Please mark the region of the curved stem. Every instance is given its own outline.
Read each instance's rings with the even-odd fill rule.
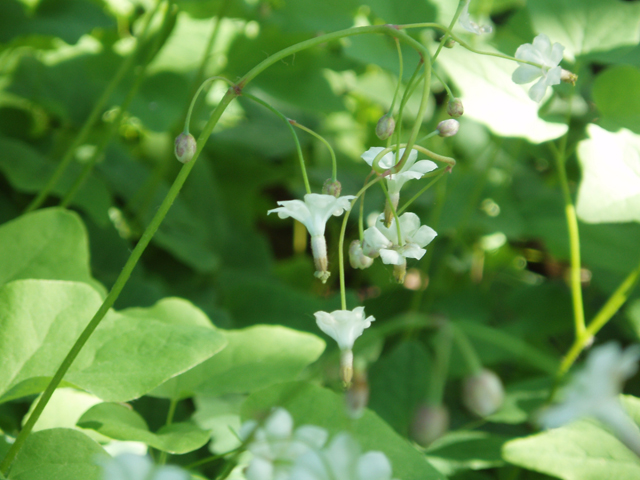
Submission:
[[[252,95],[243,92],[243,96],[263,106],[271,111],[286,123],[292,135],[294,140],[299,161],[306,193],[310,195],[311,189],[306,170],[304,159],[298,137],[293,127],[292,120],[289,119],[276,109],[266,102]]]
[[[454,98],[454,96],[449,86],[448,85],[440,75],[434,70],[433,69],[433,73],[436,77],[442,84],[449,98]]]
[[[76,150],[85,140],[101,114],[106,103],[113,93],[125,75],[131,68],[140,50],[153,18],[158,10],[162,2],[158,1],[152,12],[148,16],[142,31],[137,40],[137,46],[122,63],[108,85],[105,89],[82,126],[80,131],[66,151],[60,162],[47,183],[32,202],[27,207],[23,213],[28,213],[40,207],[46,200],[51,192],[55,187],[68,167],[71,163]]]
[[[444,389],[449,368],[450,355],[452,344],[452,331],[451,322],[446,322],[441,327],[435,337],[434,347],[435,355],[435,364],[431,371],[432,375],[429,383],[428,398],[429,403],[433,405],[441,405],[443,401]]]
[[[398,114],[398,120],[396,123],[396,127],[393,138],[395,139],[395,143],[399,144],[401,140],[402,127],[403,121],[404,109],[408,101],[414,90],[416,84],[416,79],[424,62],[420,61],[417,66],[409,80],[406,87],[401,100],[399,109]],[[389,146],[391,137],[386,145]]]
[[[165,425],[170,425],[172,424],[178,402],[178,399],[171,399],[166,420]],[[161,451],[160,456],[158,462],[159,465],[164,465],[166,462],[168,454],[166,451]]]
[[[389,110],[389,114],[393,115],[393,113],[401,85],[403,76],[403,59],[402,52],[398,38],[394,38],[397,50],[399,62],[399,66],[398,81],[394,94]]]
[[[476,352],[467,336],[460,328],[460,327],[452,323],[452,330],[456,344],[460,350],[465,361],[470,370],[471,374],[478,374],[482,369],[482,364]]]
[[[437,49],[433,57],[433,61],[436,60],[443,47],[447,41],[453,28],[458,19],[467,0],[459,0],[459,2],[455,13],[449,26],[449,32],[445,33],[441,40]]]
[[[233,82],[224,77],[220,76],[213,76],[204,80],[195,92],[190,103],[185,117],[183,133],[188,134],[190,130],[190,121],[192,114],[193,109],[198,97],[203,89],[210,83],[216,80],[223,80],[232,87],[234,86]]]
[[[310,134],[322,142],[327,148],[329,150],[332,161],[332,182],[337,182],[337,162],[334,150],[326,139],[314,131],[300,124],[294,120],[289,120],[289,123],[298,128]]]
[[[436,177],[424,187],[415,195],[409,200],[399,209],[398,208],[397,214],[400,215],[416,200],[425,192],[439,180],[450,170],[446,167],[430,173],[437,173]],[[428,175],[427,173],[423,178]]]

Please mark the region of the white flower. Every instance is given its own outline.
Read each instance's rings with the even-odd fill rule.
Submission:
[[[542,65],[542,68],[526,64],[519,65],[512,75],[512,80],[517,84],[524,84],[529,83],[542,76],[529,90],[529,97],[536,102],[540,102],[549,86],[561,83],[561,79],[562,69],[559,65],[563,57],[563,52],[565,47],[558,43],[552,45],[548,37],[544,34],[540,34],[533,39],[533,44],[524,44],[519,47],[515,54],[515,58],[532,62]]]
[[[403,244],[399,245],[398,233],[394,216],[389,227],[384,226],[384,214],[379,215],[375,226],[368,228],[364,233],[364,241],[363,250],[365,255],[372,257],[380,256],[384,264],[400,265],[406,264],[406,258],[420,259],[427,252],[423,247],[430,243],[438,234],[428,226],[420,226],[420,219],[415,213],[407,212],[400,216],[400,230]]]
[[[356,307],[353,311],[345,310],[337,310],[330,313],[320,311],[315,313],[316,321],[319,328],[325,333],[333,338],[338,344],[340,350],[351,350],[356,339],[363,333],[364,329],[368,328],[375,319],[373,316],[365,318],[364,311],[364,307]]]
[[[491,25],[483,25],[481,26],[476,23],[472,21],[469,13],[469,8],[470,0],[467,0],[463,8],[461,13],[458,18],[460,25],[466,30],[470,32],[478,35],[491,33],[492,29]]]
[[[296,459],[310,450],[322,448],[328,437],[328,432],[320,427],[308,425],[301,426],[293,431],[293,420],[288,411],[282,408],[276,408],[261,427],[253,420],[245,422],[242,426],[239,435],[244,441],[251,436],[251,440],[246,449],[252,453],[253,457],[245,473],[247,480],[285,480],[290,478],[290,471]]]
[[[406,162],[398,173],[393,174],[386,177],[389,194],[392,196],[399,195],[400,190],[407,181],[413,179],[420,179],[426,173],[434,170],[438,167],[434,162],[427,160],[423,160],[416,162],[418,152],[412,149]],[[391,169],[403,156],[405,149],[399,149],[397,160],[395,151],[389,152],[382,157],[379,162],[379,166],[385,169]],[[371,166],[375,157],[385,148],[381,147],[371,147],[360,156]]]
[[[540,423],[548,429],[561,426],[583,417],[594,417],[611,428],[618,438],[636,453],[640,453],[640,434],[638,428],[625,411],[618,397],[622,389],[624,381],[634,375],[637,370],[637,362],[640,357],[640,347],[634,346],[622,351],[618,344],[611,342],[592,349],[583,370],[575,374],[572,380],[564,389],[562,402],[546,409],[539,417]]]
[[[373,259],[367,256],[363,253],[361,241],[357,240],[353,240],[350,246],[349,251],[349,257],[350,265],[355,269],[365,269],[369,267],[373,264]]]
[[[298,200],[282,201],[278,202],[279,207],[268,211],[268,214],[277,212],[279,217],[283,219],[291,217],[302,223],[307,229],[311,237],[311,243],[316,269],[316,276],[325,282],[329,276],[326,242],[324,235],[326,223],[332,215],[339,216],[351,207],[350,201],[356,197],[350,195],[336,198],[332,195],[311,193],[304,196],[304,201]]]
[[[377,451],[371,451],[361,455],[361,448],[348,433],[339,433],[332,441],[329,446],[321,451],[309,451],[298,459],[292,471],[291,478],[297,480],[392,480],[391,464],[384,453]]]
[[[187,472],[176,466],[166,466],[156,467],[149,457],[126,453],[106,460],[100,459],[99,462],[103,469],[103,480],[187,480],[191,477]]]

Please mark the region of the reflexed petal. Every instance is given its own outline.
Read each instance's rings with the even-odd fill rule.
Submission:
[[[565,47],[560,44],[561,43],[554,43],[552,48],[548,60],[549,62],[549,66],[557,66],[561,62],[563,58],[563,54]]]
[[[551,44],[550,40],[547,35],[543,34],[539,34],[539,35],[535,37],[532,44],[533,48],[537,50],[542,57],[543,61],[537,63],[541,63],[545,64],[545,60],[549,59],[551,55]]]
[[[411,212],[407,212],[399,217],[401,233],[404,241],[406,242],[420,227],[420,218],[415,214]]]
[[[438,234],[430,227],[425,225],[420,227],[416,233],[412,237],[412,242],[413,242],[422,247],[424,247],[430,243]]]
[[[546,92],[547,86],[544,76],[530,88],[529,93],[529,97],[536,102],[540,102],[543,98]]]
[[[293,419],[287,410],[283,408],[277,408],[271,414],[265,422],[264,429],[267,433],[268,437],[272,439],[285,439],[291,436],[293,429]]]
[[[426,250],[413,243],[408,243],[400,248],[399,252],[403,257],[408,258],[421,259],[426,252]]]
[[[406,258],[395,250],[383,249],[380,252],[380,256],[384,264],[394,265],[398,265],[398,266],[402,265],[406,263]]]
[[[517,48],[515,55],[515,58],[541,64],[544,64],[544,60],[537,49],[531,44],[524,44]]]
[[[379,230],[375,226],[367,229],[363,235],[363,250],[364,254],[370,257],[375,257],[382,248],[387,248],[392,246],[392,242]]]
[[[421,176],[431,171],[437,169],[437,165],[433,161],[427,160],[422,160],[411,166],[411,168],[405,173],[413,172],[421,174]]]
[[[391,480],[392,470],[391,465],[388,459],[384,453],[377,451],[370,451],[361,456],[357,464],[358,480]]]
[[[326,312],[320,311],[314,314],[319,328],[325,333],[333,338],[338,344],[341,350],[351,350],[355,341],[363,332],[365,328],[368,328],[375,319],[372,315],[364,319],[364,307],[357,307],[353,311],[345,310],[336,310],[330,314]]]
[[[530,65],[523,64],[518,66],[512,75],[512,81],[517,84],[525,84],[531,82],[542,75],[543,73],[541,69]]]
[[[365,152],[361,155],[361,157],[368,165],[372,166],[373,161],[378,154],[383,150],[384,150],[384,147],[371,147]],[[379,163],[382,163],[382,159],[381,162]]]
[[[562,68],[558,66],[558,67],[553,68],[548,71],[546,77],[546,85],[549,86],[559,84],[561,83],[561,76]]]
[[[295,439],[305,443],[305,444],[314,449],[318,449],[323,447],[328,437],[328,432],[323,428],[311,425],[305,425],[297,428],[294,435]]]
[[[307,206],[302,200],[291,200],[289,201],[281,201],[277,202],[280,207],[268,211],[267,214],[277,212],[280,219],[291,217],[304,224],[305,222],[311,215]]]

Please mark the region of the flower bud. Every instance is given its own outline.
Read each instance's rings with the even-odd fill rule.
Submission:
[[[354,240],[351,244],[349,250],[349,259],[351,267],[355,269],[365,269],[369,267],[373,264],[373,259],[365,255],[363,251],[361,242],[358,240]]]
[[[337,179],[334,183],[330,177],[324,183],[322,189],[322,194],[332,195],[336,197],[336,198],[340,196],[341,192],[341,183]]]
[[[561,69],[561,81],[565,83],[568,83],[574,86],[578,78],[578,76],[570,71],[563,69]]]
[[[459,128],[459,122],[454,119],[449,119],[442,121],[438,124],[437,129],[438,132],[441,137],[449,137],[453,136],[458,132]]]
[[[183,163],[188,163],[193,157],[196,151],[197,145],[195,138],[191,134],[187,133],[182,133],[176,137],[175,142],[175,154],[178,160]]]
[[[448,103],[447,109],[447,113],[452,117],[457,118],[463,115],[464,109],[461,99],[456,97],[456,98],[451,99]]]
[[[502,405],[504,398],[504,389],[500,379],[492,370],[484,369],[474,375],[466,377],[463,382],[463,403],[471,412],[481,417],[485,417],[497,411]]]
[[[449,427],[449,413],[447,409],[444,405],[433,405],[423,404],[418,407],[415,413],[411,426],[411,437],[418,443],[423,446],[427,446],[447,432]]]
[[[350,418],[357,419],[362,416],[369,400],[369,387],[367,379],[366,372],[356,368],[354,370],[353,383],[346,393],[345,398],[347,413]]]
[[[380,118],[376,126],[375,132],[377,137],[381,140],[385,140],[389,138],[393,134],[395,127],[395,120],[390,114],[386,114]]]
[[[450,49],[454,47],[456,43],[456,42],[453,38],[449,37],[445,42],[443,46],[446,48]],[[439,42],[442,41],[442,37],[441,36],[438,40]]]

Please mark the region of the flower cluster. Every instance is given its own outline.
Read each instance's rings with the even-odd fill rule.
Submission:
[[[245,422],[241,428],[240,436],[243,440],[248,441],[247,448],[253,455],[245,473],[247,480],[332,480],[336,479],[347,480],[391,480],[392,476],[391,464],[384,453],[377,451],[372,451],[362,454],[359,444],[347,433],[343,432],[338,434],[327,444],[329,433],[319,426],[305,425],[294,429],[293,419],[287,410],[277,407],[262,425],[252,420]]]

